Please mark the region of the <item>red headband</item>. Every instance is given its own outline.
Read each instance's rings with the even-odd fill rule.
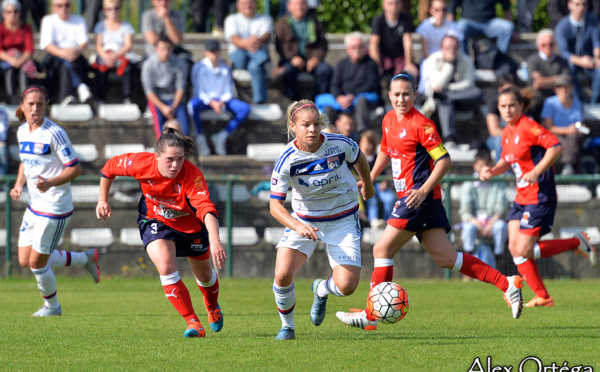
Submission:
[[[46,94],[46,93],[42,88],[38,87],[31,87],[27,89],[22,93],[22,97],[23,99],[26,95],[27,94],[34,91],[38,91],[43,93]]]
[[[298,111],[303,108],[311,106],[316,108],[316,106],[314,104],[310,103],[311,104],[306,104],[301,106],[297,109],[294,112],[291,116],[290,119],[290,121],[293,121],[293,118]]]

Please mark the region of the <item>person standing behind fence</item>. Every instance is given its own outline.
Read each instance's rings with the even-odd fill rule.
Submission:
[[[541,257],[549,257],[570,250],[577,250],[589,259],[592,265],[596,265],[596,252],[589,242],[587,234],[579,231],[572,239],[548,240],[540,241],[540,237],[551,231],[557,204],[557,194],[555,185],[553,164],[557,161],[562,151],[562,147],[558,139],[545,128],[523,114],[524,100],[517,87],[509,87],[499,93],[498,108],[502,117],[508,124],[502,132],[502,157],[493,167],[485,166],[478,175],[482,181],[504,173],[511,168],[515,174],[517,194],[508,216],[509,240],[509,251],[518,270],[535,293],[535,297],[527,303],[525,307],[546,306],[555,306],[554,300],[547,291],[535,261]]]
[[[209,197],[208,187],[201,171],[185,158],[194,151],[193,139],[172,128],[164,128],[155,146],[155,153],[144,152],[123,154],[108,160],[102,169],[99,197],[96,212],[97,218],[105,220],[113,215],[108,201],[110,188],[116,175],[132,177],[141,183],[142,195],[138,207],[138,220],[140,235],[146,251],[158,271],[165,295],[182,317],[186,320],[188,327],[184,333],[184,337],[205,337],[205,331],[194,310],[189,292],[178,273],[176,257],[186,257],[193,273],[199,288],[203,295],[210,326],[213,331],[218,332],[223,328],[223,315],[218,302],[219,282],[215,270],[211,268],[209,258],[212,256],[215,267],[222,268],[227,258],[219,237],[219,226],[216,209]]]
[[[61,251],[56,248],[73,213],[73,205],[70,182],[80,175],[82,171],[77,155],[65,130],[45,117],[48,101],[48,95],[44,88],[32,84],[23,92],[21,105],[17,108],[16,115],[21,124],[17,132],[21,162],[14,187],[10,191],[10,195],[13,200],[20,200],[25,183],[29,192],[28,207],[24,215],[19,235],[18,248],[18,257],[20,266],[30,268],[36,278],[39,291],[44,299],[44,305],[31,316],[37,317],[58,316],[62,315],[62,309],[58,300],[56,279],[51,267],[77,265],[84,265],[96,283],[99,281],[98,254],[97,249],[91,249],[86,252]]]
[[[314,301],[310,313],[312,323],[316,326],[321,325],[325,317],[328,295],[343,297],[352,294],[358,285],[361,265],[361,233],[358,212],[358,187],[349,166],[356,168],[362,182],[361,194],[366,201],[376,193],[369,174],[369,167],[366,159],[355,142],[340,134],[331,134],[320,131],[327,123],[327,116],[320,113],[315,104],[309,100],[300,100],[289,106],[287,116],[288,132],[297,138],[286,146],[275,164],[271,179],[271,192],[270,207],[271,215],[286,227],[280,242],[276,245],[277,253],[273,290],[282,325],[276,340],[295,339],[294,313],[296,298],[294,279],[298,271],[314,252],[318,241],[325,242],[329,263],[333,270],[332,276],[325,280],[317,279],[313,282],[312,287]],[[289,187],[292,188],[292,213],[288,212],[284,204]]]

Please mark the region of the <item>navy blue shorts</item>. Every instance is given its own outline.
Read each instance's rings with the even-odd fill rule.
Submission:
[[[155,240],[161,239],[174,241],[176,246],[176,257],[192,257],[208,255],[209,247],[208,233],[205,227],[198,233],[188,234],[177,231],[157,220],[145,220],[138,216],[138,220],[140,235],[145,247],[150,243]]]
[[[524,205],[516,203],[512,203],[511,208],[507,220],[520,220],[520,232],[527,235],[540,237],[550,232],[552,229],[553,222],[557,206],[557,202],[548,202],[546,203]]]
[[[447,234],[450,230],[450,226],[445,209],[440,199],[434,200],[426,200],[417,208],[410,209],[405,205],[406,196],[397,201],[392,212],[387,221],[387,224],[402,230],[418,232],[416,235],[420,242],[421,238],[419,232],[436,228],[443,228]]]

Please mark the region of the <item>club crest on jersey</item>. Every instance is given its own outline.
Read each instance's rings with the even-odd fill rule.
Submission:
[[[407,134],[405,127],[404,129],[403,127],[399,134],[399,138],[402,138],[406,136]]]
[[[526,211],[527,212],[524,212],[520,221],[520,225],[522,226],[529,227],[529,222],[530,216],[531,218],[530,212]]]
[[[69,148],[66,148],[62,150],[63,155],[66,157],[70,156],[71,154],[71,152]]]
[[[518,144],[520,139],[519,135],[515,135],[514,138],[514,144]]]
[[[197,251],[201,251],[203,248],[202,240],[200,239],[194,239],[193,242],[194,243],[190,245],[190,249]]]
[[[177,183],[173,185],[173,191],[178,194],[180,194],[181,190],[181,184],[179,183]]]
[[[278,184],[278,180],[276,178],[272,178],[271,183],[272,185],[276,185]]]
[[[331,170],[337,169],[340,165],[339,156],[335,156],[327,159],[328,167]]]

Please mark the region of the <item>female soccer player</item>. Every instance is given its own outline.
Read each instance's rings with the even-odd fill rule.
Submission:
[[[545,128],[523,114],[524,100],[518,88],[510,87],[501,91],[498,100],[498,108],[503,119],[509,124],[502,132],[502,154],[500,160],[492,167],[484,167],[479,177],[483,180],[505,173],[511,167],[517,179],[516,187],[517,194],[508,217],[509,239],[509,250],[519,271],[536,295],[532,300],[527,303],[525,307],[546,306],[554,306],[554,302],[545,287],[535,262],[536,258],[553,256],[568,250],[577,249],[589,259],[592,264],[596,264],[596,250],[591,246],[585,233],[579,232],[571,239],[539,241],[540,237],[551,231],[557,204],[553,165],[561,155],[562,147],[558,139]]]
[[[209,198],[208,188],[203,175],[200,170],[184,158],[194,151],[193,140],[173,128],[165,127],[155,146],[155,153],[129,153],[113,157],[103,166],[100,187],[99,199],[96,209],[97,219],[111,217],[112,212],[108,202],[109,191],[115,176],[129,176],[139,181],[143,193],[138,206],[138,221],[141,237],[147,253],[158,270],[165,295],[187,323],[188,327],[184,333],[185,337],[205,337],[205,331],[195,313],[188,290],[178,274],[176,262],[176,257],[187,257],[189,263],[203,296],[208,315],[209,323],[213,331],[218,332],[223,328],[223,316],[218,301],[219,284],[216,272],[211,268],[209,260],[211,253],[215,267],[222,268],[227,259],[219,237],[219,226],[215,207]]]
[[[39,86],[31,85],[23,92],[20,106],[16,109],[16,116],[22,124],[17,132],[21,162],[15,184],[9,193],[12,199],[17,200],[21,197],[24,185],[27,183],[29,194],[28,208],[25,212],[20,230],[18,245],[18,259],[21,266],[30,268],[36,278],[40,292],[44,299],[44,304],[32,317],[60,316],[62,311],[57,294],[56,278],[51,268],[56,266],[85,265],[96,283],[99,281],[98,255],[97,250],[93,249],[83,252],[60,251],[55,249],[73,212],[70,182],[81,174],[82,170],[76,154],[65,130],[45,117],[47,107],[48,95],[45,89]]]
[[[294,277],[303,264],[312,255],[319,240],[325,243],[330,265],[334,274],[326,280],[316,279],[312,285],[314,300],[310,313],[313,324],[319,326],[324,320],[328,295],[345,296],[353,293],[359,281],[361,262],[360,240],[361,234],[358,214],[358,187],[349,167],[354,166],[362,181],[363,187],[361,193],[365,200],[373,196],[375,191],[369,175],[368,162],[356,143],[343,135],[320,132],[327,123],[327,117],[320,112],[312,101],[303,100],[292,103],[288,110],[288,134],[293,134],[297,138],[286,146],[276,163],[272,174],[270,210],[272,215],[287,228],[278,244],[273,290],[282,323],[282,327],[275,339],[286,340],[295,338],[294,311],[296,300]],[[289,186],[292,188],[292,215],[288,211],[284,204]]]
[[[468,254],[458,253],[453,249],[446,236],[450,228],[445,209],[442,204],[439,182],[451,166],[451,160],[432,121],[423,116],[413,105],[416,95],[416,84],[413,77],[403,72],[393,77],[390,83],[389,97],[394,109],[385,116],[382,124],[383,136],[378,157],[371,171],[371,178],[375,179],[391,161],[393,180],[399,199],[387,221],[387,225],[381,238],[373,247],[374,267],[371,282],[371,288],[382,282],[393,280],[393,255],[416,234],[422,245],[440,267],[452,269],[468,276],[494,285],[503,292],[515,319],[520,316],[522,306],[521,287],[522,278],[518,276],[507,277],[475,257]],[[339,312],[335,315],[347,325],[368,330],[375,330],[378,322],[363,310],[349,313]]]

